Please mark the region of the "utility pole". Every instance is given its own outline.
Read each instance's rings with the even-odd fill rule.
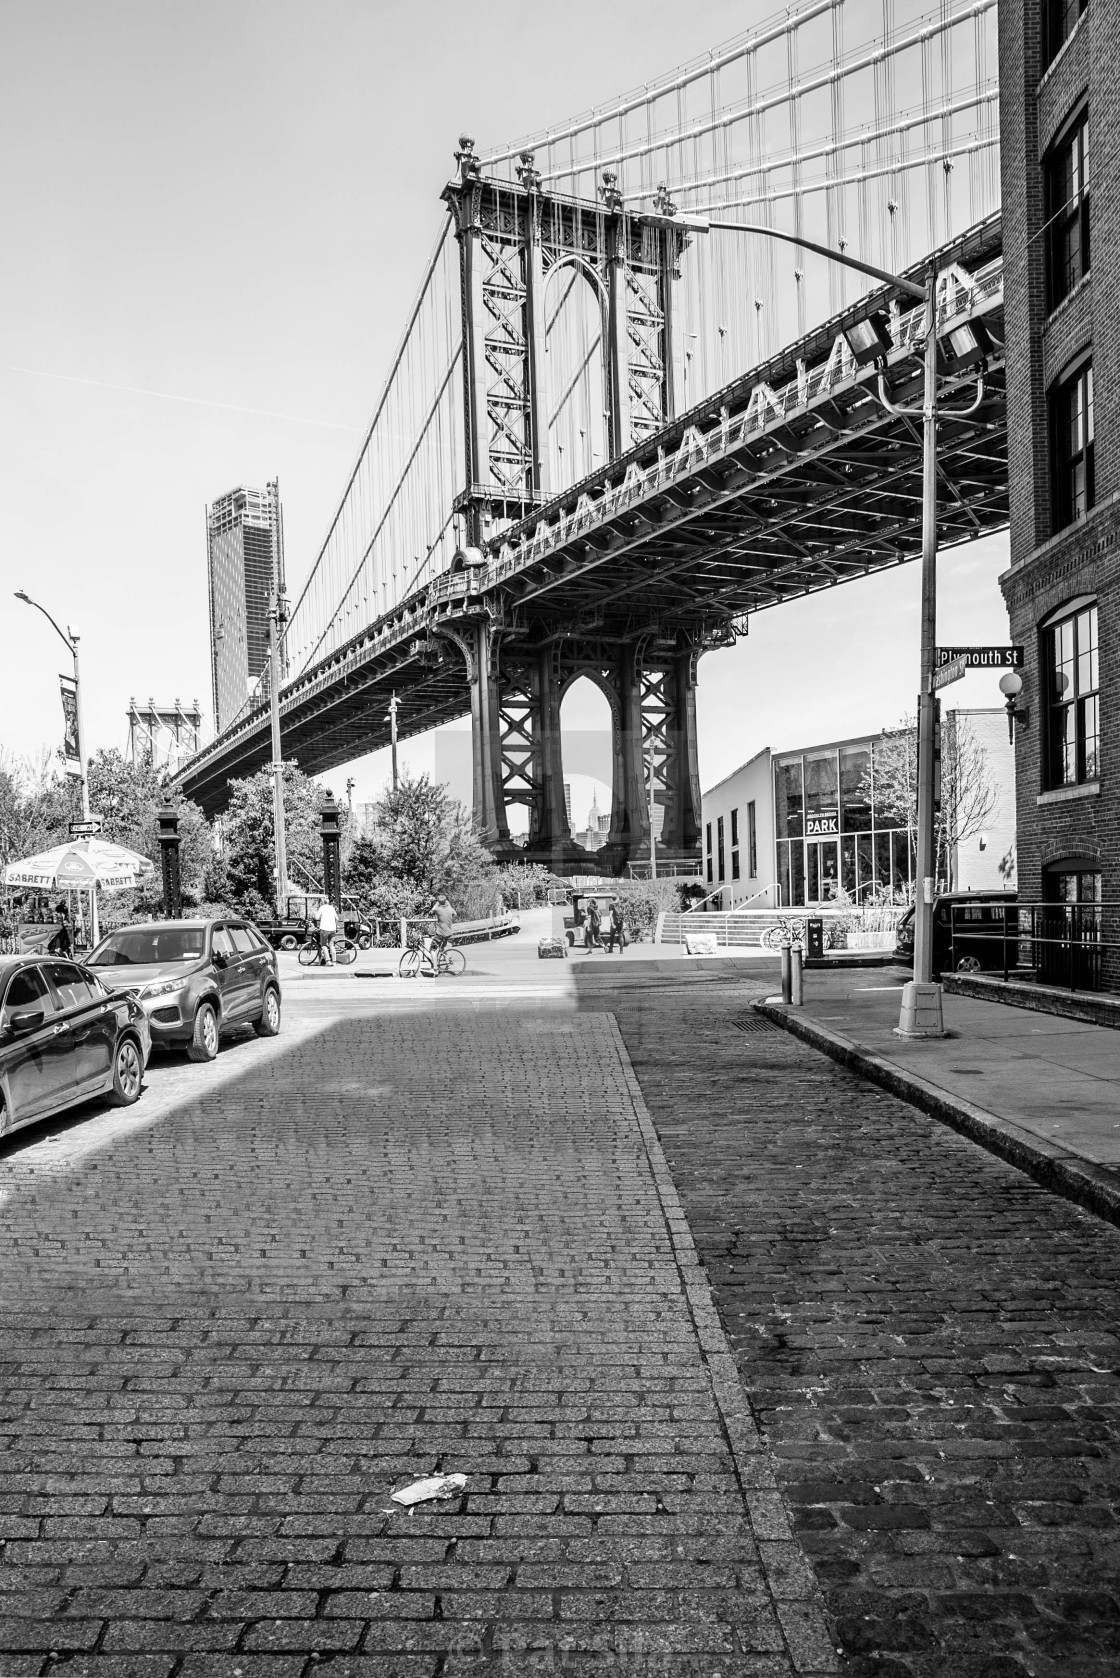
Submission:
[[[655,829],[655,787],[653,741],[651,737],[647,751],[649,792],[648,797],[650,852],[651,880],[657,880],[657,855]]]
[[[918,788],[914,980],[915,987],[932,987],[932,917],[936,870],[935,849],[935,700],[933,684],[936,656],[937,465],[937,378],[936,273],[931,269],[927,282],[923,409],[923,499],[921,577],[920,680],[918,727]]]
[[[391,724],[392,781],[394,793],[398,790],[397,717],[399,702],[394,690],[389,703],[389,710],[386,715]]]
[[[275,901],[278,920],[283,918],[286,906],[287,888],[286,842],[280,724],[280,624],[285,602],[278,590],[271,596],[269,606],[269,676],[275,848]]]

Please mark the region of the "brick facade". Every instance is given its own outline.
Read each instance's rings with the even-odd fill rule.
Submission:
[[[1120,137],[1120,6],[1091,0],[1071,37],[1049,65],[1039,0],[1000,0],[1000,33],[1004,259],[1007,336],[1011,565],[1001,579],[1015,641],[1026,648],[1021,706],[1029,708],[1029,720],[1015,727],[1019,885],[1022,900],[1035,901],[1047,894],[1047,868],[1066,859],[1087,858],[1099,867],[1104,902],[1120,901],[1120,292],[1111,280],[1120,257],[1120,180],[1112,160],[1116,137]],[[1100,722],[1099,775],[1086,785],[1051,788],[1046,770],[1048,700],[1043,624],[1050,615],[1083,596],[1095,598],[1098,610]],[[1089,199],[1091,270],[1056,309],[1050,310],[1047,294],[1045,159],[1071,118],[1087,106],[1090,132]],[[1084,354],[1091,353],[1094,379],[1094,504],[1086,516],[1061,531],[1053,529],[1051,399],[1056,382]],[[1105,983],[1120,989],[1120,962],[1105,959]],[[1117,916],[1105,912],[1104,938],[1120,938]]]

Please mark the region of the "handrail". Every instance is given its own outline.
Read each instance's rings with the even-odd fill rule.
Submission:
[[[762,887],[741,900],[737,906],[733,901],[730,908],[722,913],[733,913],[740,912],[745,906],[756,898],[772,890],[776,891],[778,895],[778,902],[775,908],[781,908],[781,884],[776,881]],[[680,912],[682,914],[693,913],[717,895],[721,896],[724,888],[722,885],[712,893]]]

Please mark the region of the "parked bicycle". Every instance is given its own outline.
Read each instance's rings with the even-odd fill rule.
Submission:
[[[342,966],[349,966],[357,959],[358,947],[356,943],[342,934],[335,934],[330,941],[332,946],[335,964]],[[329,965],[330,963],[325,949],[321,949],[317,938],[313,934],[299,949],[298,959],[301,966],[309,966],[318,964]]]
[[[776,924],[766,929],[761,935],[760,943],[763,948],[773,951],[779,951],[785,944],[807,947],[807,925],[803,921],[781,917]]]
[[[403,951],[398,967],[398,974],[403,978],[421,976],[434,978],[444,974],[459,976],[466,970],[466,960],[464,954],[455,944],[443,943],[434,949],[426,945],[411,946]]]

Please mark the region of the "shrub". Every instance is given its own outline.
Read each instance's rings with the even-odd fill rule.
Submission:
[[[632,942],[652,942],[659,914],[663,912],[676,912],[680,902],[679,883],[673,879],[661,880],[618,880],[612,888],[618,897],[622,910],[626,933]]]

